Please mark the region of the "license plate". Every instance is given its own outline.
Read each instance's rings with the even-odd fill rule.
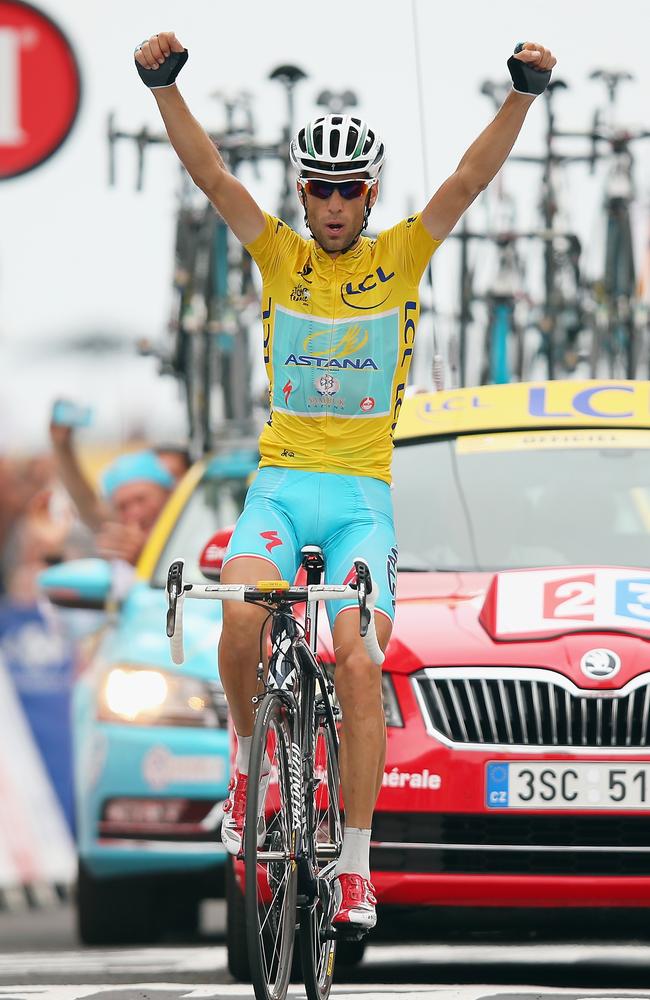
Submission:
[[[496,809],[552,809],[556,810],[601,809],[650,809],[650,763],[630,762],[621,763],[603,762],[488,762],[486,774],[486,806]]]

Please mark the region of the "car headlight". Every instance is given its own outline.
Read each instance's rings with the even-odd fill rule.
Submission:
[[[392,679],[390,674],[384,672],[382,675],[382,690],[385,719],[387,727],[403,727],[404,725],[399,706]]]
[[[382,696],[386,727],[403,727],[404,725],[399,706],[392,679],[389,673],[382,672]],[[334,664],[329,663],[325,663],[324,666],[330,680],[334,681],[335,673],[335,669]],[[333,703],[340,713],[341,713],[340,704],[335,693],[332,696]],[[342,719],[342,713],[338,717]]]
[[[128,723],[137,725],[178,726],[224,728],[227,724],[227,709],[223,692],[218,684],[205,682],[194,677],[178,675],[154,669],[121,663],[108,672],[101,687],[98,706],[98,718],[104,721]]]

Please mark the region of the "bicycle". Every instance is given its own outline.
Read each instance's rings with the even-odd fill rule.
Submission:
[[[297,924],[304,985],[309,1000],[325,1000],[330,995],[338,934],[331,925],[331,897],[328,878],[340,853],[342,843],[337,718],[333,681],[317,655],[318,601],[358,598],[360,614],[360,634],[371,659],[379,666],[385,658],[377,640],[373,611],[379,592],[363,559],[354,560],[356,580],[347,586],[322,584],[324,565],[322,551],[316,545],[302,548],[302,564],[307,573],[307,586],[292,586],[286,581],[261,581],[256,585],[199,585],[183,581],[183,559],[172,562],[167,579],[168,610],[166,627],[175,664],[183,662],[182,614],[184,598],[244,601],[269,610],[260,633],[259,686],[250,762],[243,850],[248,957],[256,1000],[284,1000],[290,981]],[[264,665],[264,639],[269,618],[271,650],[267,669]],[[297,603],[306,603],[304,625],[295,618],[291,610]],[[269,784],[264,800],[260,802],[259,789],[263,779]],[[345,939],[359,939],[361,932],[355,931]]]

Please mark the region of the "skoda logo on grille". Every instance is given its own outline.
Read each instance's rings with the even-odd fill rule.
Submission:
[[[583,655],[580,662],[581,670],[587,677],[598,680],[601,679],[609,679],[618,673],[621,667],[621,661],[619,656],[614,652],[608,649],[603,648],[591,649]]]

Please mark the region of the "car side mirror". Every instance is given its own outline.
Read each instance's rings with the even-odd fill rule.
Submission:
[[[52,603],[60,607],[82,609],[103,610],[111,594],[113,583],[113,572],[111,564],[107,561],[99,558],[89,558],[60,563],[41,572],[37,579],[38,585]]]
[[[234,530],[234,526],[229,526],[216,532],[205,545],[200,555],[199,566],[201,573],[212,582],[219,582],[221,571],[227,548]]]

